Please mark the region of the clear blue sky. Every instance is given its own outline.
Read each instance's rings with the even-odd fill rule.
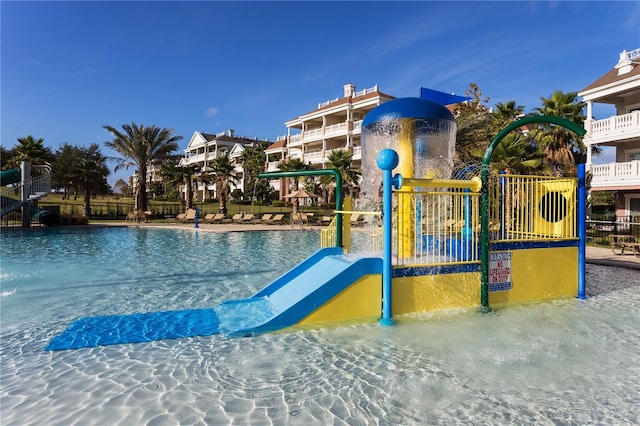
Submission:
[[[284,122],[316,108],[317,103],[342,96],[343,85],[352,81],[358,90],[378,85],[381,91],[397,97],[419,96],[419,86],[463,95],[471,82],[478,84],[491,106],[514,99],[528,111],[541,105],[539,97],[548,97],[554,90],[579,91],[616,65],[620,51],[640,48],[640,1],[562,2],[348,2],[328,1],[306,2],[220,2],[210,1],[188,2],[61,2],[1,1],[1,143],[6,149],[15,146],[17,138],[31,134],[55,150],[64,141],[78,146],[105,142],[111,138],[102,125],[120,126],[129,122],[171,128],[184,137],[179,146],[183,151],[194,131],[216,133],[231,128],[238,134],[274,140],[287,132]],[[598,118],[613,115],[613,109],[606,107],[593,110]],[[110,176],[110,184],[134,170]],[[105,155],[116,155],[103,147]]]

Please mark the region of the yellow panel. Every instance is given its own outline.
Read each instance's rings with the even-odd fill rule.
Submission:
[[[407,259],[413,257],[415,249],[415,228],[412,213],[411,203],[412,197],[403,193],[411,188],[400,188],[398,196],[398,228],[400,244],[398,256]],[[399,163],[396,169],[397,173],[408,177],[413,176],[413,165],[414,157],[413,146],[415,138],[415,119],[404,118],[399,120],[399,127],[398,142],[395,148],[399,157]]]
[[[304,324],[372,317],[379,318],[381,314],[382,280],[382,275],[371,275],[364,276],[327,302],[297,324]]]
[[[418,276],[412,277],[394,278],[392,285],[392,315],[397,315],[441,310],[445,309],[462,308],[480,306],[480,286],[481,276],[479,272],[464,273]]]
[[[489,293],[489,300],[490,306],[507,303],[540,300],[577,295],[578,277],[578,247],[565,247],[563,248],[549,248],[518,250],[511,251],[512,255],[511,271],[512,289],[507,291],[493,292]]]
[[[570,238],[575,236],[575,217],[574,212],[575,202],[574,197],[576,186],[575,180],[571,179],[562,179],[555,181],[545,181],[539,182],[534,193],[533,219],[534,223],[534,233],[537,234],[558,237]]]

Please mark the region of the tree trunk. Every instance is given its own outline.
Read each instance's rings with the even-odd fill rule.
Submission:
[[[91,194],[89,190],[85,190],[84,197],[83,205],[82,214],[84,217],[91,218]]]

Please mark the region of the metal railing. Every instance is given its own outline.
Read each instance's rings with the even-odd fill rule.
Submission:
[[[630,235],[640,237],[640,214],[636,215],[618,216],[611,214],[599,214],[597,215],[590,215],[586,221],[586,237],[589,244],[604,245],[608,246],[610,244],[609,235]]]
[[[479,211],[479,193],[459,188],[434,189],[424,186],[396,191],[398,215],[394,215],[393,226],[394,239],[392,245],[395,265],[410,266],[425,266],[470,263],[479,263],[479,234],[480,230]]]
[[[4,216],[22,206],[24,202],[37,200],[48,194],[51,190],[51,167],[48,165],[30,165],[31,173],[31,178],[25,182],[20,182],[4,188],[0,189],[0,198],[2,201],[1,211],[0,215]]]
[[[490,201],[489,205],[490,237],[491,241],[515,241],[577,239],[577,221],[576,200],[577,178],[559,178],[539,176],[501,175],[497,177],[491,177],[489,187]]]

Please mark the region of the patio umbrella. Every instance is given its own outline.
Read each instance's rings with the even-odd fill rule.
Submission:
[[[315,194],[307,192],[307,191],[303,189],[299,189],[289,194],[284,196],[285,199],[303,199],[314,198],[318,199],[322,197]],[[294,202],[294,212],[297,210]]]
[[[291,199],[296,198],[314,198],[318,199],[321,197],[315,194],[311,193],[310,193],[303,189],[299,189],[283,197]]]

